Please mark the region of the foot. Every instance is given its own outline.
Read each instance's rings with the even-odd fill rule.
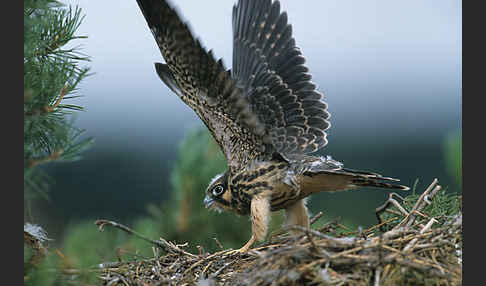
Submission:
[[[230,250],[226,253],[225,253],[226,255],[241,254],[245,254],[249,251],[251,246],[255,243],[256,239],[254,235],[252,235],[250,239],[244,246],[237,250]]]
[[[245,250],[241,248],[237,250],[232,250],[232,249],[225,252],[224,255],[228,256],[239,255],[246,254],[248,250]]]

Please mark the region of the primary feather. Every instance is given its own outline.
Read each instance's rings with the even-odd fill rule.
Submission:
[[[233,169],[240,169],[251,160],[272,150],[268,133],[255,113],[250,107],[247,97],[242,89],[236,86],[236,80],[232,78],[231,74],[224,66],[222,60],[216,60],[211,51],[206,51],[198,40],[194,38],[186,24],[182,21],[177,13],[166,1],[158,0],[136,0],[167,64],[156,63],[156,68],[160,77],[185,103],[191,107],[206,125],[222,150],[228,162],[229,167]]]
[[[277,151],[286,154],[311,153],[326,145],[327,141],[325,132],[330,126],[326,103],[322,102],[322,94],[317,91],[305,64],[305,60],[292,35],[292,27],[287,22],[287,12],[280,12],[280,1],[263,0],[259,1],[249,1],[241,0],[233,8],[233,38],[234,42],[233,59],[233,75],[244,88],[249,99],[249,103],[271,136],[273,145]]]

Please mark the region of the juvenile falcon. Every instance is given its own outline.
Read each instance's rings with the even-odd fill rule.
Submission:
[[[280,1],[262,0],[239,0],[232,13],[233,42],[233,61],[232,70],[226,69],[221,60],[216,60],[211,51],[206,51],[171,6],[164,0],[136,0],[167,64],[156,63],[155,68],[162,81],[189,106],[195,111],[210,131],[227,159],[228,169],[225,173],[217,175],[209,184],[204,201],[205,206],[212,209],[234,211],[242,215],[251,215],[252,233],[250,240],[238,251],[246,252],[255,241],[261,241],[265,238],[271,211],[286,209],[286,223],[309,227],[309,217],[304,198],[314,193],[345,190],[367,187],[407,190],[406,186],[392,184],[397,180],[374,173],[345,169],[343,164],[328,157],[307,155],[327,145],[326,132],[330,125],[327,107],[311,78],[300,49],[296,45],[286,12],[280,12]]]

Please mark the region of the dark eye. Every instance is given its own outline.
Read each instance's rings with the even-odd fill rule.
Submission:
[[[222,185],[219,185],[215,186],[212,190],[212,192],[214,196],[218,196],[222,194],[224,191],[224,189]]]

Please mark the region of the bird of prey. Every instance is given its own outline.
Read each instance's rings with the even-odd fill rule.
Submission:
[[[327,145],[326,131],[330,126],[330,116],[322,94],[316,89],[300,49],[296,45],[286,12],[280,12],[280,3],[276,0],[239,0],[232,10],[233,50],[232,70],[227,69],[221,59],[217,61],[212,52],[206,50],[192,34],[186,23],[182,21],[175,9],[164,0],[136,0],[145,18],[166,63],[155,63],[155,69],[162,81],[178,96],[193,109],[209,130],[226,157],[229,170],[217,176],[209,183],[204,201],[205,206],[212,209],[230,211],[251,216],[252,234],[248,242],[238,251],[243,254],[257,241],[263,241],[266,236],[271,211],[286,209],[286,224],[309,227],[309,216],[305,201],[308,196],[314,193],[347,190],[365,187],[405,190],[410,188],[395,183],[398,179],[382,176],[377,173],[347,169],[339,162],[328,156],[310,155]]]

